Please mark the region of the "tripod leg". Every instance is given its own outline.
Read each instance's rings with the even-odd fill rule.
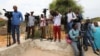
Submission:
[[[9,46],[8,39],[9,35],[8,37],[8,32],[7,35],[7,48]]]
[[[11,44],[11,40],[10,35],[11,34],[7,33],[7,46],[8,48]]]
[[[9,47],[11,44],[11,38],[9,33]]]

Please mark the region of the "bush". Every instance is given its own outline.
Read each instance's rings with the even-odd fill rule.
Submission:
[[[7,23],[4,21],[0,21],[0,27],[5,25]]]

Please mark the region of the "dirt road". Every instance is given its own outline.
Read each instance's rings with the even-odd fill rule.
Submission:
[[[63,56],[52,52],[46,51],[41,50],[37,48],[32,48],[34,49],[30,49],[21,55],[19,56]]]
[[[19,56],[65,56],[63,55],[62,55],[55,53],[47,51],[45,51],[35,48],[31,49],[30,49],[21,55]],[[93,53],[91,48],[89,48],[88,52],[85,52],[85,56],[98,56]]]

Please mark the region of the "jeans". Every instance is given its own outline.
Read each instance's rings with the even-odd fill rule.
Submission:
[[[20,34],[19,25],[12,25],[12,35],[13,43],[16,43],[16,39],[15,34],[17,34],[17,42],[20,43]]]
[[[95,52],[95,48],[94,43],[91,37],[89,36],[86,35],[88,34],[84,35],[83,39],[83,43],[87,49],[88,47],[88,40],[91,45],[94,52]]]
[[[71,44],[74,52],[74,56],[79,56],[79,50],[77,44],[78,43],[73,41]]]
[[[32,27],[27,27],[27,38],[30,38],[30,36],[33,36],[31,37],[33,40],[34,36],[34,26],[30,26]],[[33,35],[31,35],[31,34],[32,34]]]
[[[73,22],[69,22],[68,24],[67,22],[67,32],[71,31],[69,30],[73,28],[72,27]]]

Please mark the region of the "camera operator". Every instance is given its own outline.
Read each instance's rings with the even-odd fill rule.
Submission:
[[[17,32],[17,41],[19,45],[20,43],[20,30],[19,30],[21,22],[23,21],[22,13],[17,10],[17,6],[15,6],[17,5],[13,6],[14,11],[12,13],[12,18],[11,23],[12,27],[10,28],[12,28],[12,32],[13,44],[17,43],[16,42],[15,32],[16,34]]]
[[[35,18],[34,14],[33,16],[34,12],[35,11],[30,12],[30,15],[28,19],[28,29],[27,33],[28,31],[27,38],[32,38],[33,40],[34,36],[34,34],[35,22],[36,21]],[[32,34],[31,35],[31,33],[32,33]]]

